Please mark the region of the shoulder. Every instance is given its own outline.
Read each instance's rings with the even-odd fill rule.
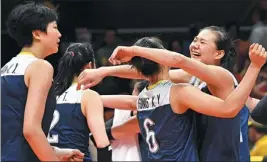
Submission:
[[[182,95],[183,92],[191,88],[196,88],[192,86],[188,83],[176,83],[178,84],[174,84],[171,86],[170,93],[171,96],[178,96]]]
[[[82,95],[83,96],[99,96],[99,94],[97,92],[90,89],[85,89],[87,90],[83,90]]]
[[[98,98],[100,99],[100,95],[95,91],[88,89],[84,90],[83,89],[81,100],[83,103],[87,103],[88,101],[92,101]]]
[[[53,78],[54,71],[53,67],[48,61],[40,59],[35,59],[37,60],[32,61],[28,66],[25,72],[24,80],[27,87],[29,84],[29,80],[31,80],[33,79],[37,81],[44,81],[48,83],[50,83],[50,82]]]
[[[234,76],[231,72],[224,68],[220,66],[212,65],[208,65],[208,68],[212,70],[212,71],[216,73],[217,77],[221,80],[220,81],[218,84],[221,86],[219,87],[223,86],[223,87],[231,85],[231,86],[234,85],[235,81],[234,82],[235,77]]]
[[[42,72],[46,71],[47,72],[51,72],[53,75],[54,70],[53,67],[48,61],[40,59],[37,59],[33,61],[31,62],[33,63],[29,64],[28,69],[31,71]]]

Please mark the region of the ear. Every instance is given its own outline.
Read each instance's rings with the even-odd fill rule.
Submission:
[[[83,70],[88,69],[93,69],[94,67],[92,63],[93,62],[90,62],[84,66]]]
[[[218,59],[222,59],[225,54],[224,50],[219,50],[215,53],[215,57],[213,58],[220,60]]]
[[[36,40],[40,40],[41,38],[41,31],[39,30],[34,30],[33,32],[32,30],[33,39]]]
[[[88,63],[88,68],[92,69],[93,67],[93,65],[91,61]]]

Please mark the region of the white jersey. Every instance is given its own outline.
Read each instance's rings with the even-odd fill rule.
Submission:
[[[138,134],[132,136],[128,136],[127,138],[116,140],[115,139],[113,143],[112,141],[112,160],[115,161],[141,161],[140,150],[139,152]],[[126,121],[131,117],[131,111],[129,110],[121,110],[115,109],[114,113],[113,126],[113,127],[124,123]]]

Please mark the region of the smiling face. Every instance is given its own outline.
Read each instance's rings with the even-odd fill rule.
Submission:
[[[205,29],[199,32],[199,33],[194,39],[190,45],[189,49],[190,51],[191,58],[195,59],[206,64],[214,64],[216,57],[217,53],[218,55],[219,50],[217,50],[216,42],[217,38],[217,36],[215,32],[208,29]]]

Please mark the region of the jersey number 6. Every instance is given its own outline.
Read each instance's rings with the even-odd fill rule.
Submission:
[[[146,133],[146,141],[149,147],[150,152],[152,153],[156,153],[158,151],[159,147],[157,140],[156,142],[155,132],[153,130],[149,130],[149,127],[156,125],[155,124],[151,119],[147,118],[144,121],[143,125],[145,129]]]

